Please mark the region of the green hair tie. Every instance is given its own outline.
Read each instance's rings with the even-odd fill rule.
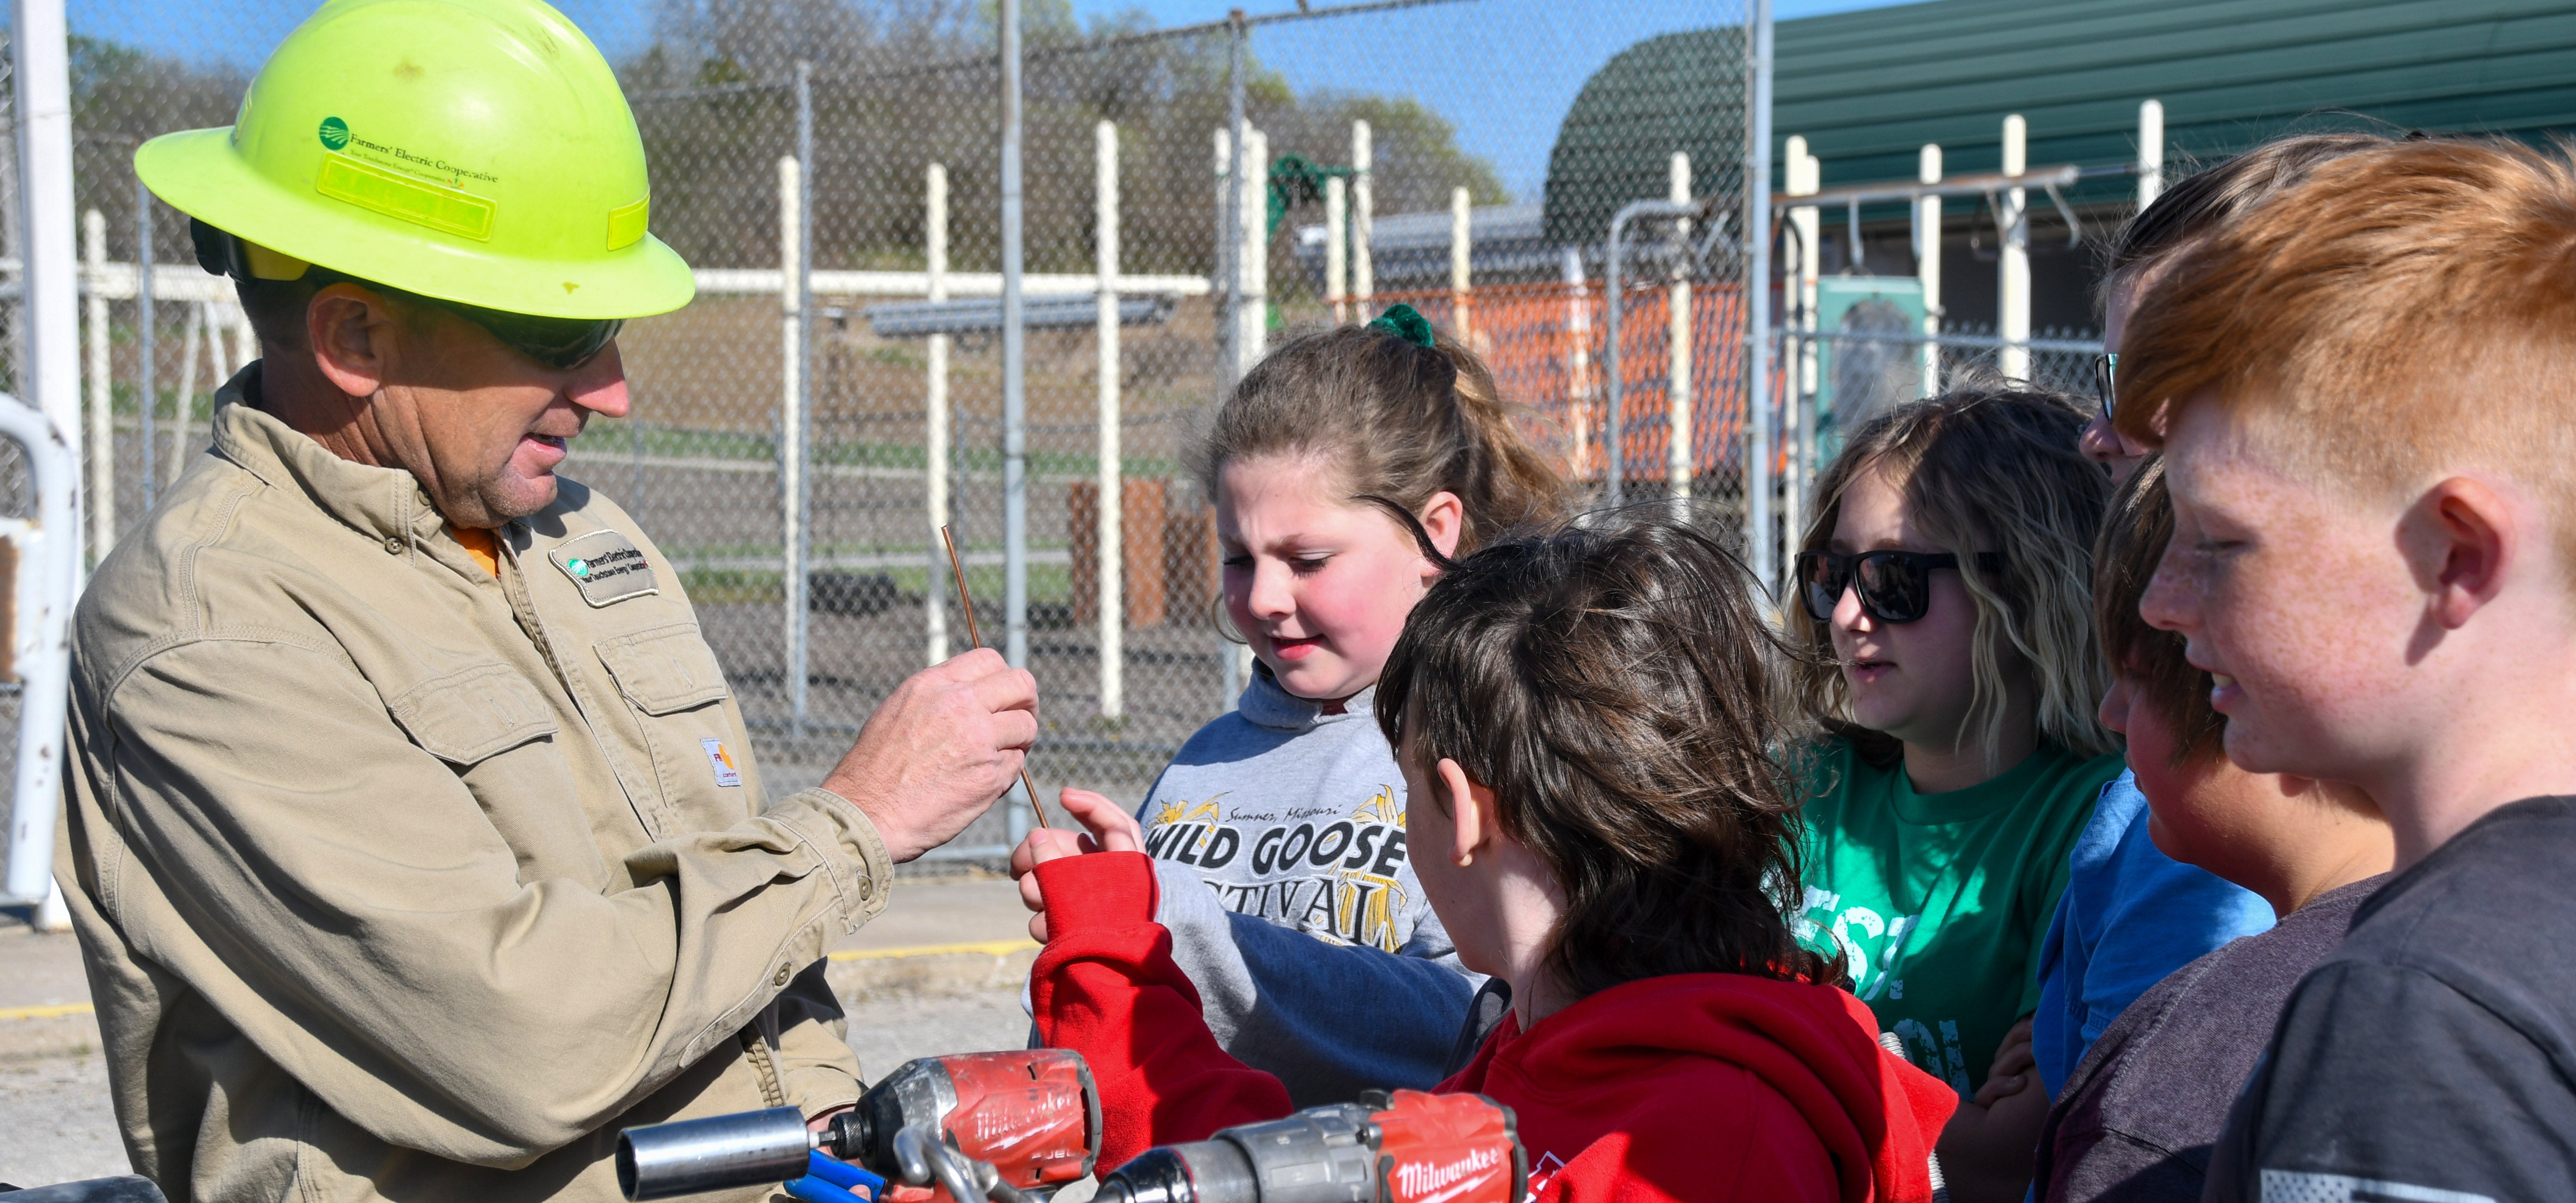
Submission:
[[[1409,304],[1397,303],[1386,309],[1382,315],[1366,324],[1369,329],[1385,331],[1421,348],[1430,349],[1435,347],[1436,339],[1432,324]]]

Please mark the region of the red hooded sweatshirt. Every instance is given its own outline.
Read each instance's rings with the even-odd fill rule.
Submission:
[[[1929,1153],[1957,1101],[1950,1087],[1880,1049],[1869,1009],[1841,989],[1734,974],[1682,974],[1639,980],[1596,993],[1522,1031],[1507,1017],[1467,1068],[1438,1090],[1480,1092],[1513,1109],[1531,1164],[1531,1198],[1538,1203],[1638,1200],[1853,1203],[1930,1200]],[[1111,1170],[1153,1145],[1203,1139],[1226,1126],[1284,1117],[1292,1109],[1280,1082],[1223,1053],[1204,1023],[1198,993],[1172,959],[1170,934],[1154,922],[1156,878],[1141,853],[1098,853],[1052,860],[1038,867],[1051,937],[1031,972],[1032,1003],[1044,1043],[1084,1054],[1101,1090],[1105,1132],[1099,1166]]]

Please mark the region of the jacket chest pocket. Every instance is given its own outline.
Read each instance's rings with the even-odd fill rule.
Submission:
[[[690,622],[603,640],[596,653],[630,709],[660,795],[657,837],[690,822],[728,825],[751,811],[752,780],[745,759],[748,750],[725,702],[730,693],[713,653]]]
[[[558,876],[599,884],[608,880],[606,864],[593,837],[593,821],[574,772],[556,741],[559,727],[555,710],[530,682],[508,666],[496,663],[471,666],[423,681],[389,700],[387,709],[419,748],[449,765],[475,797],[489,822],[517,857],[523,882]]]

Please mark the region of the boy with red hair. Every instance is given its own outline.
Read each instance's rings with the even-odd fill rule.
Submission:
[[[2148,621],[2186,636],[2189,662],[2213,674],[2228,756],[2246,770],[2349,782],[2378,800],[2395,834],[2397,874],[2356,914],[2347,940],[2297,987],[2213,1157],[2208,1198],[2473,1200],[2566,1197],[2576,1182],[2576,963],[2563,946],[2576,899],[2576,658],[2576,422],[2576,164],[2569,149],[2433,138],[2356,152],[2317,167],[2306,183],[2220,231],[2176,264],[2127,331],[2117,415],[2122,436],[2165,451],[2177,529],[2141,608]]]

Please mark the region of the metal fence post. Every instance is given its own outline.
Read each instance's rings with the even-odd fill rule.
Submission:
[[[949,405],[949,369],[950,335],[939,333],[928,336],[925,359],[925,506],[929,538],[925,606],[927,662],[934,665],[950,658],[946,618],[949,564],[944,555],[940,533],[950,520],[951,415]],[[947,301],[949,185],[944,165],[932,162],[925,171],[926,297],[932,303]]]
[[[2164,110],[2160,100],[2151,98],[2141,102],[2139,113],[2138,209],[2142,212],[2160,196],[2164,186],[2163,173],[2165,154]]]
[[[1621,220],[1615,217],[1605,247],[1604,282],[1604,454],[1605,493],[1608,506],[1615,509],[1624,504],[1624,368],[1621,350],[1623,305]]]
[[[1785,310],[1778,320],[1796,342],[1778,341],[1783,362],[1791,361],[1794,344],[1794,367],[1786,372],[1783,456],[1788,462],[1781,490],[1781,526],[1788,540],[1802,535],[1808,466],[1813,459],[1818,387],[1818,343],[1814,335],[1820,257],[1819,210],[1813,205],[1798,205],[1787,210],[1787,223],[1797,239],[1797,259],[1792,272],[1794,287],[1783,287]],[[1813,195],[1820,185],[1820,162],[1809,153],[1803,136],[1785,138],[1784,193],[1792,197]]]
[[[1940,334],[1942,311],[1942,243],[1943,199],[1936,194],[1919,198],[1915,206],[1917,270],[1925,310],[1924,331],[1927,338]],[[1939,344],[1927,341],[1922,348],[1922,395],[1927,398],[1939,394],[1942,383]],[[1920,149],[1918,182],[1928,185],[1939,185],[1944,173],[1943,151],[1938,144],[1926,144]]]
[[[156,501],[155,453],[157,396],[157,326],[154,290],[155,264],[151,194],[138,177],[135,184],[136,226],[138,238],[137,273],[138,393],[141,502],[147,515]]]
[[[2005,342],[1997,361],[1999,373],[2010,380],[2028,380],[2030,372],[2030,284],[2028,250],[2027,193],[2023,187],[2012,187],[2005,191],[2006,222],[1998,264],[1999,334]],[[2002,134],[2002,173],[2015,178],[2026,172],[2026,121],[2020,113],[2005,117]]]
[[[14,115],[21,218],[23,363],[17,377],[29,403],[52,422],[77,465],[84,449],[80,394],[80,357],[74,231],[74,125],[70,94],[66,16],[64,0],[12,0]]]
[[[1368,319],[1374,295],[1373,221],[1374,207],[1373,131],[1368,120],[1354,120],[1352,124],[1352,193],[1353,215],[1352,250],[1352,293],[1361,319]]]
[[[798,285],[803,260],[801,163],[794,155],[779,159],[782,385],[777,443],[781,518],[781,581],[784,606],[785,672],[792,732],[800,731],[806,708],[806,687],[804,533],[804,354],[803,291]]]
[[[795,633],[791,643],[791,729],[799,733],[807,720],[810,671],[809,608],[812,532],[812,426],[814,362],[813,345],[813,128],[809,60],[795,62],[797,239],[792,286],[797,295],[797,341],[798,362],[795,448],[798,465],[792,502],[796,510],[793,584],[789,618]]]
[[[105,254],[105,218],[98,209],[88,209],[82,220],[84,261],[86,269],[86,332],[88,414],[89,550],[93,563],[104,558],[115,541],[115,513],[109,306],[104,294]]]
[[[1118,277],[1120,253],[1118,155],[1118,132],[1115,123],[1103,120],[1096,125],[1095,238],[1098,439],[1097,443],[1096,570],[1098,590],[1100,715],[1113,720],[1123,715],[1123,581],[1123,478],[1121,458],[1121,378]]]
[[[1348,199],[1347,182],[1342,176],[1327,178],[1325,193],[1326,217],[1326,299],[1333,323],[1349,322],[1348,257]]]
[[[0,394],[0,435],[19,444],[27,461],[37,508],[31,547],[24,550],[17,585],[15,629],[4,633],[12,642],[23,685],[15,742],[15,764],[5,881],[0,881],[0,895],[31,901],[46,900],[54,885],[55,829],[62,791],[60,784],[69,682],[69,616],[79,583],[78,461],[58,425],[15,399]],[[56,296],[53,302],[69,309],[67,298]],[[69,204],[58,215],[68,225]],[[29,221],[40,235],[47,225]]]
[[[1003,460],[1006,659],[1011,666],[1025,668],[1028,661],[1028,621],[1025,348],[1023,280],[1023,230],[1021,29],[1019,0],[1000,0],[1002,95],[1002,125],[1000,141],[1000,229],[1002,285]],[[1015,846],[1025,834],[1036,798],[1030,797],[1008,811],[1009,839]]]
[[[1669,290],[1668,448],[1667,459],[1668,488],[1674,521],[1687,524],[1691,518],[1692,477],[1695,465],[1692,365],[1692,307],[1689,252],[1690,218],[1676,218],[1672,236],[1677,255]],[[1673,152],[1669,166],[1669,202],[1683,207],[1691,202],[1691,165],[1687,153]]]
[[[1224,342],[1225,369],[1220,399],[1250,366],[1251,359],[1241,334],[1242,291],[1247,270],[1243,262],[1243,214],[1246,121],[1245,66],[1247,32],[1244,12],[1238,8],[1228,14],[1228,125],[1220,144],[1224,155],[1222,212],[1224,217],[1218,258],[1225,277],[1219,332]],[[1219,632],[1217,640],[1222,710],[1233,711],[1246,684],[1239,647]]]
[[[1590,368],[1589,357],[1590,330],[1588,292],[1582,249],[1571,244],[1560,247],[1560,275],[1567,294],[1565,325],[1568,345],[1566,364],[1570,436],[1568,456],[1570,474],[1578,480],[1590,472],[1589,437]]]
[[[1454,187],[1451,192],[1450,265],[1450,282],[1453,312],[1452,323],[1457,338],[1464,344],[1469,340],[1472,328],[1471,307],[1472,269],[1472,196],[1466,187]]]
[[[1746,545],[1755,579],[1766,589],[1774,588],[1774,538],[1771,527],[1771,447],[1768,429],[1771,405],[1771,236],[1773,45],[1772,0],[1752,0],[1751,162],[1747,182],[1751,260],[1747,294],[1751,343],[1748,356],[1749,381]]]

